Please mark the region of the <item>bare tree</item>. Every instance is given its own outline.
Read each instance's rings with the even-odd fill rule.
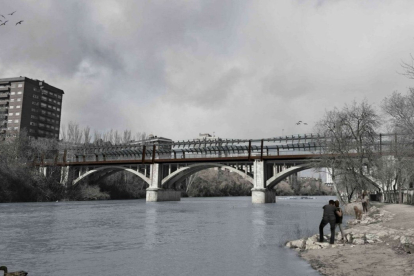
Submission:
[[[67,142],[67,131],[65,126],[63,124],[61,127],[60,134],[60,138],[63,142]]]
[[[71,121],[68,125],[67,128],[68,143],[69,142],[75,144],[80,144],[82,140],[83,134],[78,124]]]
[[[122,139],[122,143],[125,144],[131,141],[132,140],[131,137],[131,131],[129,130],[124,130]]]
[[[119,145],[121,142],[122,137],[121,136],[119,132],[117,131],[119,130],[115,130],[114,133],[113,138],[114,144]]]
[[[327,154],[315,165],[321,168],[326,167],[332,169],[332,176],[338,197],[342,199],[340,189],[347,194],[347,201],[350,201],[355,192],[371,188],[370,183],[365,176],[370,171],[366,169],[373,166],[376,156],[374,151],[376,136],[377,138],[376,129],[380,124],[379,117],[373,108],[365,101],[359,104],[355,102],[346,106],[340,110],[336,109],[326,112],[324,118],[317,123],[317,129],[320,136],[325,138],[320,140],[322,146],[322,153]],[[338,187],[339,179],[342,184],[342,187]]]
[[[102,139],[102,133],[98,131],[94,130],[94,142],[98,142],[97,141]]]
[[[91,142],[92,136],[91,138],[90,130],[91,130],[89,126],[86,126],[83,130],[84,143],[87,144],[91,143]]]
[[[395,133],[395,137],[392,148],[393,158],[384,159],[382,167],[390,168],[386,175],[380,174],[388,184],[392,183],[393,190],[399,189],[399,202],[402,203],[402,188],[408,188],[409,184],[413,181],[414,175],[412,171],[413,164],[412,159],[414,152],[413,141],[414,143],[414,89],[411,87],[406,95],[402,95],[401,93],[395,92],[389,97],[385,98],[382,103],[382,108],[387,117],[388,128]],[[414,71],[410,71],[408,67],[404,67],[407,71],[407,75],[414,79]],[[389,179],[391,176],[394,178],[391,183]]]

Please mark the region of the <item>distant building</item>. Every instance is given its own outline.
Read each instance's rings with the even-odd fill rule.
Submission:
[[[147,150],[152,150],[152,146],[156,144],[157,151],[159,151],[159,158],[163,158],[167,159],[171,158],[173,140],[172,140],[168,138],[155,136],[151,134],[150,134],[147,139],[138,141],[132,141],[127,144],[132,145],[140,145],[144,146],[145,145]]]
[[[18,77],[14,78],[6,78],[0,79],[0,140],[10,137],[16,136],[17,132],[25,129],[30,137],[45,137],[58,139],[59,135],[61,119],[62,100],[64,91],[60,89],[50,85],[43,81],[35,80],[25,77]]]

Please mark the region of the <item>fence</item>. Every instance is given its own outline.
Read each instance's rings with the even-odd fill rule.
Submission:
[[[398,190],[396,191],[388,191],[384,192],[383,197],[383,202],[390,203],[399,203],[399,192]],[[402,192],[403,203],[406,204],[414,205],[414,189],[403,189]]]

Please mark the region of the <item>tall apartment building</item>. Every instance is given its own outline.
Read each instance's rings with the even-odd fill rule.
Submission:
[[[60,129],[62,100],[64,91],[39,80],[35,80],[25,77],[18,77],[14,78],[6,78],[0,79],[0,140],[4,140],[5,138],[15,136],[17,132],[26,129],[30,137],[39,137],[58,138]]]

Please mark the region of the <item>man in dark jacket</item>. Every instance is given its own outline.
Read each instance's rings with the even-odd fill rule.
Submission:
[[[335,236],[335,225],[336,221],[335,212],[336,211],[335,202],[332,200],[330,200],[328,205],[323,206],[324,211],[323,213],[323,217],[320,224],[319,228],[320,236],[320,242],[324,242],[323,229],[329,222],[331,231],[330,244],[334,244]]]

